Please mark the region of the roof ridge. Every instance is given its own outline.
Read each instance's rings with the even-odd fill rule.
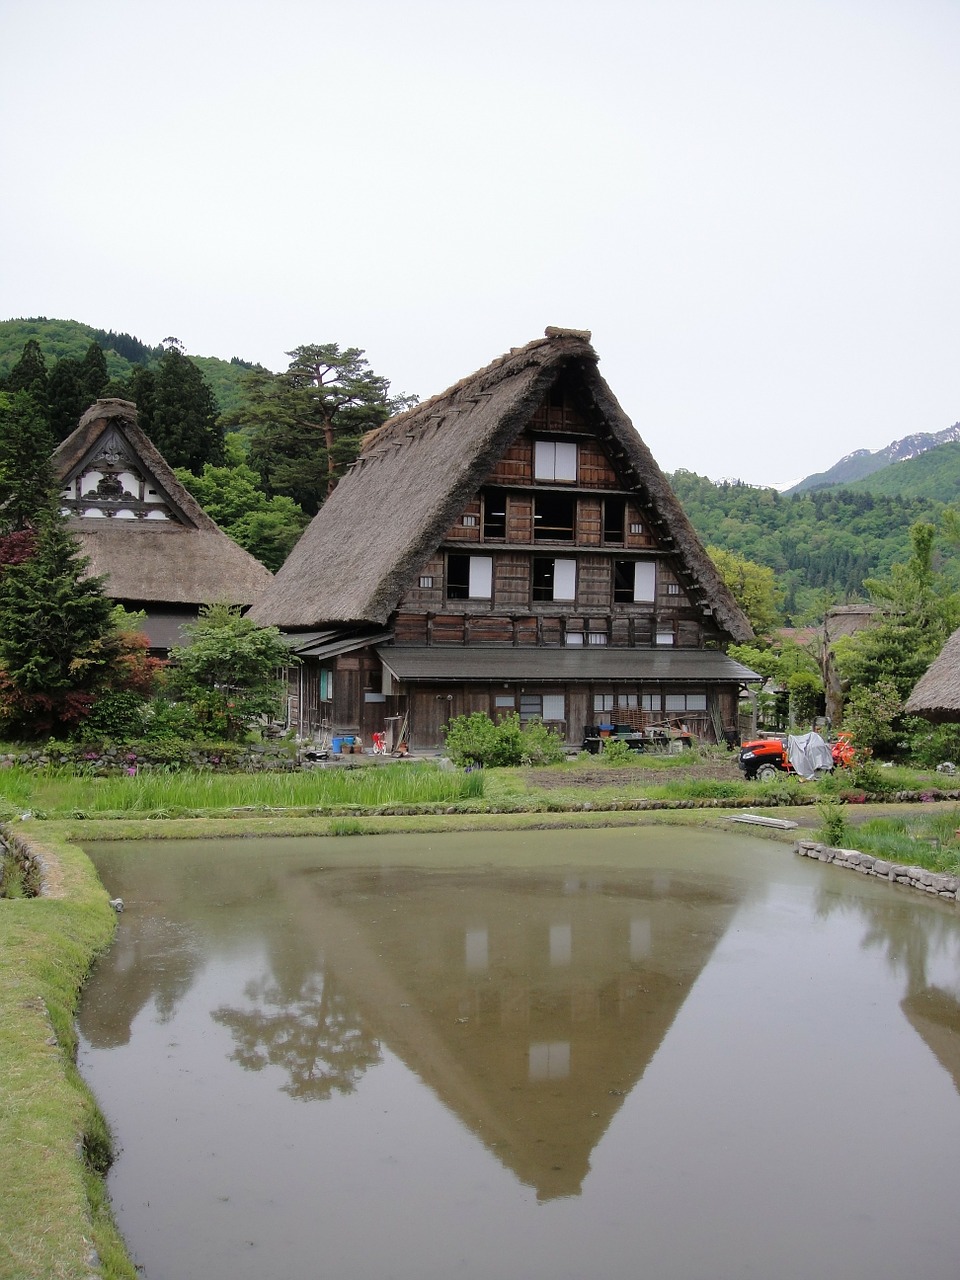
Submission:
[[[399,425],[405,425],[441,402],[457,398],[471,383],[480,382],[482,393],[500,383],[507,376],[520,372],[530,363],[536,363],[532,355],[558,343],[576,342],[585,345],[593,358],[598,359],[590,343],[591,331],[547,325],[543,337],[534,339],[519,347],[511,348],[485,365],[455,382],[443,391],[401,412],[365,434],[361,441],[361,457],[394,432]],[[457,407],[451,404],[450,411]]]

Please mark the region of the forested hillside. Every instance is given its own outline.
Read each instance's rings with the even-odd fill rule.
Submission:
[[[784,608],[793,621],[820,612],[826,599],[834,602],[864,597],[863,578],[887,573],[894,562],[906,560],[910,546],[909,527],[917,520],[937,523],[945,502],[930,498],[855,492],[849,489],[816,491],[785,496],[772,489],[758,488],[739,482],[716,482],[682,469],[670,477],[678,498],[704,542],[734,552],[774,569],[785,595]],[[960,572],[960,565],[951,560],[947,570]]]
[[[126,382],[138,367],[155,368],[164,354],[165,345],[151,346],[128,334],[99,329],[78,321],[36,318],[0,320],[0,380],[5,378],[20,358],[25,344],[32,339],[37,342],[49,369],[62,359],[82,361],[92,342],[98,344],[104,352],[107,371],[111,381]],[[242,385],[245,375],[257,366],[236,357],[229,361],[213,357],[190,357],[201,370],[215,397],[221,414],[236,409],[242,401]]]

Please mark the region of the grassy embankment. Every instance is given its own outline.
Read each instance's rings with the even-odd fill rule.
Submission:
[[[0,1271],[3,1280],[71,1279],[91,1276],[94,1250],[107,1277],[133,1277],[135,1273],[111,1220],[101,1176],[109,1160],[109,1139],[99,1113],[74,1064],[75,1043],[74,1016],[79,990],[96,954],[110,944],[115,919],[91,864],[79,850],[38,832],[32,839],[45,849],[54,896],[0,900]]]
[[[0,801],[19,834],[48,848],[58,896],[0,902],[0,1078],[4,1095],[0,1124],[0,1278],[90,1276],[90,1248],[95,1247],[107,1277],[131,1277],[134,1271],[110,1222],[100,1175],[109,1159],[109,1137],[74,1065],[73,1016],[80,987],[95,954],[110,942],[114,920],[93,869],[71,840],[263,835],[347,835],[385,832],[626,825],[651,822],[724,825],[729,810],[777,805],[776,814],[818,827],[817,802],[834,802],[840,793],[836,780],[810,786],[785,777],[766,784],[744,783],[728,756],[642,759],[620,769],[582,760],[547,769],[461,773],[405,763],[394,768],[321,770],[302,775],[141,774],[133,777],[93,778],[11,769],[0,775]],[[955,829],[960,822],[956,806],[905,806],[894,820],[874,818],[878,806],[857,803],[840,809],[844,818],[872,820],[846,832],[849,845],[941,870],[960,870]],[[943,781],[934,775],[887,770],[885,789],[917,792]],[[791,842],[794,832],[761,832]]]

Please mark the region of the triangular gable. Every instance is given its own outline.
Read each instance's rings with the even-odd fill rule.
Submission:
[[[273,581],[270,571],[223,532],[175,476],[169,465],[137,424],[135,404],[117,399],[98,400],[82,417],[77,428],[54,452],[52,462],[68,524],[89,564],[90,574],[106,576],[106,591],[113,599],[138,605],[191,606],[220,602],[248,606]]]
[[[616,468],[647,509],[657,545],[674,556],[685,577],[684,587],[733,639],[746,640],[753,632],[720,577],[655,461],[597,370],[597,356],[584,332],[548,328],[546,337],[514,350],[439,395],[395,417],[367,437],[359,458],[327,501],[251,614],[257,621],[292,628],[351,622],[385,623],[451,525],[542,406],[554,384],[561,378]]]
[[[219,529],[181,483],[137,423],[136,405],[119,399],[98,400],[82,417],[77,429],[54,452],[52,462],[59,482],[65,514],[80,519],[160,520],[208,530]]]
[[[114,425],[99,436],[83,457],[62,480],[61,500],[65,514],[81,518],[150,519],[167,520],[194,527],[174,497],[156,477],[132,447],[125,433]]]

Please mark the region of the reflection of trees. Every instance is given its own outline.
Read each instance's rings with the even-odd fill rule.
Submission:
[[[212,1014],[214,1020],[232,1030],[237,1046],[231,1057],[246,1069],[259,1071],[268,1065],[281,1067],[290,1077],[282,1090],[296,1098],[325,1099],[335,1092],[351,1093],[365,1071],[380,1060],[380,1043],[369,1033],[346,995],[339,990],[329,968],[305,972],[296,988],[265,976],[248,983],[244,992],[255,1007],[248,1010],[221,1007]]]
[[[854,914],[866,923],[867,928],[862,941],[863,948],[883,950],[892,971],[906,974],[908,995],[921,990],[927,986],[927,970],[931,951],[956,952],[960,949],[960,932],[955,918],[932,909],[932,905],[922,899],[910,900],[909,894],[890,889],[891,902],[884,902],[845,896],[820,887],[816,907],[818,915],[825,918],[837,913]]]
[[[955,1088],[960,1092],[960,1001],[955,993],[929,984],[928,969],[944,956],[952,956],[955,970],[960,956],[960,929],[955,915],[934,909],[932,904],[891,889],[889,902],[849,897],[821,887],[817,900],[817,913],[824,918],[839,913],[858,916],[867,926],[861,945],[865,948],[883,950],[890,969],[906,974],[906,993],[899,1004],[904,1016],[951,1077]]]
[[[114,945],[98,962],[95,983],[88,989],[81,1007],[79,1021],[83,1033],[95,1048],[110,1048],[129,1043],[133,1019],[153,999],[157,1021],[163,1023],[171,1020],[179,1002],[192,985],[201,962],[201,951],[191,930],[162,918],[127,914],[121,926]]]

